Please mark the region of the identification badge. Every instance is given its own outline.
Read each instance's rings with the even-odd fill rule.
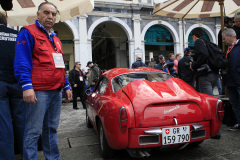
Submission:
[[[65,68],[65,64],[64,63],[62,54],[58,53],[52,53],[53,55],[53,57],[56,69],[57,68]]]
[[[79,76],[80,81],[83,81],[83,77],[81,76]]]

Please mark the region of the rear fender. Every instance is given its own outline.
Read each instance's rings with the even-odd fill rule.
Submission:
[[[218,121],[216,114],[216,106],[218,98],[204,94],[200,94],[200,97],[201,95],[203,101],[202,106],[202,110],[203,110],[205,114],[206,112],[205,116],[205,120],[210,120],[210,135],[211,137],[215,135],[219,132],[221,127],[222,121]]]
[[[126,103],[124,103],[118,99],[113,97],[110,97],[101,102],[105,102],[103,103],[98,110],[98,116],[100,117],[106,137],[108,143],[111,148],[116,149],[123,149],[127,148],[128,144],[128,130],[124,133],[121,132],[119,124],[119,112],[121,107],[123,106],[126,108],[128,117],[128,128],[134,127],[135,125],[134,113],[133,108],[130,102],[126,100]]]

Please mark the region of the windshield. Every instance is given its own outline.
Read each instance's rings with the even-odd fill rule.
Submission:
[[[123,74],[118,76],[114,78],[113,77],[112,83],[114,91],[115,92],[122,88],[131,82],[140,79],[144,79],[149,81],[150,82],[162,82],[170,78],[172,78],[172,76],[168,74],[164,73],[154,72],[146,72],[142,73],[133,73]]]

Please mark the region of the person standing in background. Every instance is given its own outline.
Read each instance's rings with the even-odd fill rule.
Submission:
[[[71,85],[73,93],[73,109],[80,109],[77,106],[77,97],[80,97],[81,102],[84,109],[86,109],[86,99],[84,90],[85,84],[85,71],[84,73],[81,69],[81,63],[79,62],[75,62],[74,68],[70,71],[69,76],[69,81]]]
[[[136,60],[133,64],[132,62],[132,69],[134,69],[140,67],[146,67],[146,63],[145,65],[142,61],[142,58],[139,54],[136,58]]]
[[[228,46],[227,54],[226,56],[228,60],[227,73],[227,78],[226,82],[228,97],[229,95],[229,100],[232,106],[235,116],[237,120],[236,124],[228,129],[232,131],[239,130],[240,130],[240,71],[240,55],[240,43],[239,39],[236,38],[237,36],[234,30],[230,28],[227,29],[222,32],[222,39],[224,43]]]
[[[178,63],[178,74],[179,78],[186,82],[187,83],[194,88],[194,75],[196,73],[189,68],[190,62],[192,62],[192,58],[191,55],[193,51],[194,50],[190,50],[192,49],[188,47],[184,49],[184,57],[179,60]]]
[[[24,128],[25,120],[25,110],[23,104],[22,88],[18,83],[14,75],[14,68],[13,68],[15,53],[15,43],[18,32],[12,29],[7,27],[7,19],[4,13],[0,13],[0,49],[1,47],[0,57],[1,61],[0,66],[0,121],[0,160],[11,160],[15,159],[14,152],[14,135],[15,139],[16,148],[18,152],[22,153],[23,137]]]
[[[239,39],[240,39],[240,15],[238,15],[234,17],[234,24],[232,28],[233,28],[236,34],[236,38]]]
[[[178,55],[177,53],[175,57],[177,58],[174,60],[174,67],[173,67],[176,73],[177,76],[178,74],[178,62],[181,57],[182,57],[181,53],[178,53]]]

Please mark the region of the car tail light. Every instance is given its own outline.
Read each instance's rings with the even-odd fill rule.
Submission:
[[[224,117],[224,102],[223,104],[222,100],[218,100],[216,106],[216,113],[217,119],[218,121],[222,121]]]
[[[128,125],[128,117],[127,112],[125,107],[121,107],[120,111],[119,112],[119,123],[120,129],[124,134],[126,132]]]

